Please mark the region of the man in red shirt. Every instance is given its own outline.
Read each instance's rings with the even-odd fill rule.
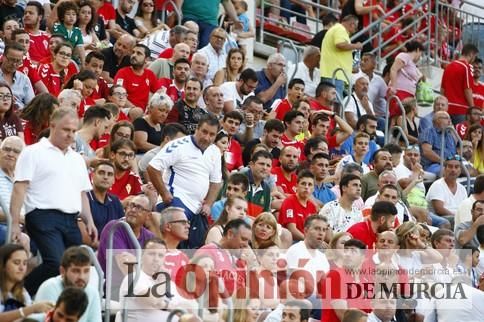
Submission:
[[[310,118],[311,122],[311,134],[312,138],[320,136],[325,137],[328,143],[329,149],[333,149],[339,147],[345,140],[351,136],[353,132],[353,128],[343,119],[331,111],[325,110],[324,109],[314,113]],[[338,126],[335,133],[334,128],[330,130],[332,122],[333,123],[333,127],[337,125]]]
[[[84,69],[92,71],[96,75],[97,79],[97,85],[94,89],[92,94],[89,96],[98,104],[104,104],[109,95],[109,88],[107,82],[101,77],[104,65],[105,59],[104,55],[98,51],[92,51],[85,57],[85,64]]]
[[[315,180],[313,175],[310,171],[304,170],[298,176],[297,189],[297,193],[286,198],[282,203],[279,215],[279,220],[280,224],[291,232],[294,241],[304,240],[304,221],[309,216],[317,213],[316,205],[310,200],[314,189]]]
[[[484,109],[484,83],[479,80],[481,76],[482,72],[483,63],[481,59],[480,58],[476,58],[472,65],[473,67],[473,76],[474,80],[473,87],[473,92],[474,106]]]
[[[482,113],[483,113],[482,109],[476,106],[474,107],[469,107],[466,113],[466,120],[460,123],[455,126],[457,132],[461,139],[464,139],[466,134],[469,127],[475,124],[481,124],[482,126],[481,120],[482,122]]]
[[[377,234],[390,230],[394,225],[395,216],[397,215],[397,209],[391,202],[385,201],[376,201],[371,210],[371,214],[365,221],[352,225],[347,231],[355,238],[365,243],[368,249],[374,249],[377,239]]]
[[[131,195],[136,195],[142,193],[141,180],[138,175],[131,171],[132,165],[135,155],[136,148],[133,142],[127,139],[118,139],[112,144],[111,149],[110,158],[115,167],[115,181],[109,192],[117,196],[121,200],[122,200]]]
[[[442,78],[441,85],[441,94],[448,98],[449,104],[448,112],[451,116],[454,125],[464,121],[466,113],[468,107],[474,106],[473,93],[472,87],[474,82],[471,63],[473,63],[479,52],[477,47],[472,44],[465,44],[462,50],[462,53],[459,59],[452,62],[445,68]]]
[[[36,1],[29,1],[25,8],[23,19],[24,26],[25,30],[29,33],[30,39],[30,46],[28,52],[30,57],[34,62],[38,63],[42,58],[50,56],[50,53],[48,47],[50,36],[45,32],[40,30],[40,23],[43,18],[44,14],[44,9],[40,3]]]
[[[293,146],[300,151],[300,160],[304,159],[304,148],[305,142],[296,140],[296,136],[302,133],[304,126],[305,118],[303,113],[296,111],[292,110],[292,111],[287,112],[284,118],[285,131],[281,138],[281,142],[283,146]]]
[[[243,167],[242,154],[242,149],[240,143],[234,138],[237,133],[243,120],[243,116],[236,110],[234,110],[225,114],[222,123],[222,127],[223,131],[227,133],[228,137],[228,145],[227,150],[224,154],[226,166],[228,171],[238,170]]]
[[[296,172],[298,165],[299,156],[300,152],[296,148],[291,146],[287,146],[282,149],[279,159],[280,166],[276,167],[273,167],[271,172],[276,178],[276,185],[279,191],[287,196],[296,193],[297,177]]]
[[[153,93],[157,92],[160,88],[160,84],[154,73],[149,69],[144,67],[150,55],[150,51],[148,47],[142,44],[138,44],[133,48],[133,52],[130,58],[130,62],[131,66],[122,68],[118,71],[114,79],[114,83],[121,85],[127,90],[128,96],[128,102],[131,106],[140,108],[144,111],[147,107],[150,92]]]
[[[287,97],[281,100],[276,100],[271,107],[272,112],[271,113],[272,118],[276,118],[282,121],[286,113],[291,110],[294,104],[304,96],[305,85],[304,81],[298,78],[294,78],[289,82],[288,86],[288,90]]]
[[[190,74],[190,63],[188,59],[184,58],[181,58],[175,61],[173,69],[173,79],[167,78],[160,78],[160,86],[166,89],[166,93],[172,100],[174,102],[184,98],[184,94],[185,92],[184,88]]]

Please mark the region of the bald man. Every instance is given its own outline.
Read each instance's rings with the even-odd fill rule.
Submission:
[[[179,43],[174,46],[173,56],[170,59],[160,58],[151,63],[148,68],[154,73],[157,78],[169,78],[173,79],[174,78],[173,74],[174,62],[181,58],[188,59],[190,54],[190,47],[185,43]]]

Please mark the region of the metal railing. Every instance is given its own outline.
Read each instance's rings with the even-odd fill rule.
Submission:
[[[286,65],[288,61],[289,61],[293,62],[289,59],[287,57],[284,53],[284,52],[286,48],[291,50],[294,54],[294,71],[292,75],[288,75],[289,78],[287,79],[286,86],[286,94],[288,90],[289,83],[294,77],[296,74],[298,70],[299,56],[299,52],[297,48],[292,40],[280,40],[278,43],[278,48],[280,53],[284,55],[286,57]],[[288,44],[288,46],[285,45]]]
[[[118,221],[110,227],[108,241],[107,253],[106,274],[106,287],[105,310],[105,314],[104,316],[105,322],[110,322],[111,304],[111,295],[113,262],[114,253],[112,252],[113,248],[113,242],[114,234],[117,229],[122,228],[126,231],[131,242],[134,246],[136,253],[136,259],[138,265],[135,265],[135,274],[133,284],[136,284],[140,276],[141,254],[141,247],[134,233],[129,224],[124,221]],[[125,309],[123,306],[122,317],[123,322],[127,321],[127,316],[125,313]],[[125,305],[127,303],[124,301]]]
[[[0,197],[0,207],[2,210],[5,216],[6,220],[6,224],[7,228],[6,233],[5,240],[4,244],[8,244],[11,242],[12,228],[12,218],[8,208],[5,203],[2,197]]]
[[[344,115],[344,111],[349,103],[352,95],[353,88],[352,84],[351,79],[343,68],[338,68],[333,71],[332,77],[333,83],[335,86],[336,75],[340,72],[342,73],[347,82],[348,86],[348,95],[346,100],[345,100],[340,96],[338,92],[336,92],[336,99],[340,105],[340,109],[339,113],[341,118],[345,119]]]
[[[393,131],[396,130],[400,133],[397,136],[397,140],[402,136],[407,146],[410,144],[406,135],[407,131],[406,117],[406,113],[402,103],[400,99],[396,95],[392,95],[387,101],[387,106],[385,116],[385,132],[384,143],[387,144],[389,143],[390,136],[393,136]],[[394,99],[402,114],[402,127],[398,126],[389,127],[390,119],[390,106],[392,101],[394,101]]]
[[[102,306],[102,300],[104,292],[103,285],[104,287],[104,273],[95,253],[94,252],[92,248],[86,245],[81,245],[80,247],[85,249],[88,251],[90,259],[95,269],[98,276],[98,288],[99,296],[101,303],[101,308]]]
[[[177,24],[181,26],[182,16],[183,18],[182,13],[176,4],[173,0],[168,0],[163,3],[161,11],[161,21],[166,24],[166,19],[167,7],[170,3],[173,7],[174,11],[177,16]]]
[[[183,314],[187,313],[187,311],[183,309],[173,309],[168,316],[166,321],[168,322],[172,322],[174,317],[179,314]]]
[[[442,129],[441,138],[441,144],[440,159],[441,173],[443,172],[444,166],[445,139],[445,134],[446,136],[447,132],[451,132],[451,134],[457,141],[459,146],[460,152],[460,154],[458,150],[456,155],[459,155],[461,159],[460,161],[461,167],[465,174],[467,179],[467,183],[466,188],[468,196],[470,193],[470,184],[471,178],[470,174],[468,170],[464,165],[462,159],[463,161],[462,154],[463,148],[463,144],[462,140],[453,126],[447,126],[443,131]]]

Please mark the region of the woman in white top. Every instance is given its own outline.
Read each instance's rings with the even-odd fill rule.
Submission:
[[[155,9],[155,4],[153,0],[140,0],[139,2],[138,9],[134,18],[135,23],[136,27],[140,33],[140,37],[138,38],[143,38],[152,33],[156,31],[164,29],[168,29],[168,27],[160,21],[157,17]]]
[[[100,42],[96,34],[94,29],[97,23],[97,18],[95,15],[95,10],[91,3],[87,1],[83,1],[80,5],[79,15],[78,16],[77,25],[80,29],[82,33],[84,47],[87,55],[88,51],[95,50]]]

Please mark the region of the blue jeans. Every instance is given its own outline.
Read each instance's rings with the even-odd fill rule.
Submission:
[[[431,212],[429,212],[429,216],[430,216],[432,222],[432,226],[441,228],[440,227],[443,225],[451,225],[450,221],[444,217],[439,216]]]
[[[219,26],[209,24],[205,22],[197,20],[189,19],[185,19],[185,17],[182,21],[182,23],[183,23],[187,21],[193,21],[197,23],[199,27],[199,38],[198,49],[200,49],[204,47],[208,44],[210,39],[210,35],[213,30]]]
[[[345,84],[344,81],[337,79],[328,78],[324,77],[321,77],[321,82],[328,82],[334,84],[337,92],[341,99],[343,99],[343,96]]]
[[[283,9],[281,9],[281,16],[286,18],[289,23],[290,18],[296,15],[296,19],[298,23],[306,24],[306,9],[299,5],[292,3],[288,0],[281,0],[280,5]],[[291,10],[289,11],[297,12],[299,15],[292,13],[285,10]]]
[[[80,231],[77,224],[77,214],[67,214],[57,210],[51,209],[42,210],[36,209],[26,214],[26,228],[32,241],[34,241],[38,248],[42,257],[42,264],[35,268],[25,279],[25,287],[30,294],[34,295],[41,284],[46,280],[59,274],[60,261],[65,249],[71,246],[76,246],[81,244],[82,240]]]

